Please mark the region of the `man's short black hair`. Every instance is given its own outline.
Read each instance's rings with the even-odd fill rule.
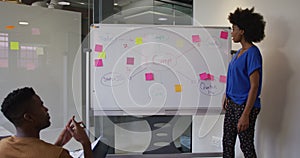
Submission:
[[[36,94],[32,87],[25,87],[23,88],[17,89],[8,94],[7,96],[4,100],[1,106],[1,110],[5,117],[10,121],[16,126],[20,126],[22,124],[23,120],[23,116],[27,109],[28,109],[28,105],[30,102],[33,96]]]
[[[246,41],[251,43],[252,42],[260,42],[265,37],[265,33],[264,31],[266,22],[263,20],[263,16],[257,13],[254,13],[254,7],[250,9],[245,9],[237,8],[234,12],[229,14],[228,18],[231,24],[236,25],[240,28],[238,29],[244,30],[244,36]]]

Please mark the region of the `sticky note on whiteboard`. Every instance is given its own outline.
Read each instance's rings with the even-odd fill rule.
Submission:
[[[134,65],[134,58],[132,57],[127,57],[127,63],[126,61],[127,65]]]
[[[200,80],[204,80],[208,79],[208,75],[205,71],[204,73],[199,74],[200,78]]]
[[[106,59],[106,52],[101,52],[98,54],[98,58],[102,59]]]
[[[207,77],[207,79],[210,80],[214,80],[214,75],[210,74],[207,74],[208,79]]]
[[[141,37],[137,37],[135,40],[135,44],[139,45],[137,44],[143,44],[143,38]]]
[[[192,35],[192,42],[195,43],[200,42],[200,36],[198,35]]]
[[[95,62],[95,67],[102,67],[103,66],[103,62],[102,59],[96,59]]]
[[[176,40],[176,46],[180,48],[182,48],[184,45],[184,41],[182,40]]]
[[[226,83],[226,76],[222,75],[220,75],[219,81],[222,83]]]
[[[95,52],[102,52],[103,50],[103,46],[100,44],[96,44],[95,47]]]
[[[182,92],[182,86],[180,84],[176,84],[175,87],[175,92]]]
[[[146,73],[145,76],[146,81],[150,81],[154,80],[154,76],[153,73]]]
[[[224,39],[228,39],[228,32],[226,31],[221,31],[220,36],[220,38]]]

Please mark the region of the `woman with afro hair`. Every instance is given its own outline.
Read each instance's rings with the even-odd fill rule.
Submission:
[[[265,36],[264,32],[265,22],[262,15],[254,12],[254,8],[246,9],[237,8],[234,13],[230,13],[228,18],[232,26],[232,30],[231,34],[233,42],[241,44],[241,47],[233,57],[229,64],[227,77],[226,98],[225,96],[223,107],[226,112],[225,113],[223,132],[223,158],[235,158],[235,145],[237,136],[239,137],[240,143],[240,147],[245,157],[246,158],[257,158],[254,143],[255,123],[261,107],[260,96],[262,84],[262,57],[259,48],[252,43],[256,42],[260,42]]]

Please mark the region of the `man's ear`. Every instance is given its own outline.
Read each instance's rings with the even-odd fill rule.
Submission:
[[[245,30],[244,32],[244,30],[239,30],[241,31],[241,35],[244,35]]]
[[[32,114],[26,113],[23,115],[24,120],[31,122],[33,121],[33,119],[31,115]]]

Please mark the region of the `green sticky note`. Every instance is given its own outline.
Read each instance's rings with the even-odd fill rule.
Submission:
[[[98,54],[98,58],[103,59],[107,58],[106,57],[106,52],[101,52],[99,53]]]
[[[10,50],[19,50],[19,42],[10,42]]]
[[[143,41],[142,37],[137,37],[135,40],[135,44],[139,45],[137,44],[143,44]]]

